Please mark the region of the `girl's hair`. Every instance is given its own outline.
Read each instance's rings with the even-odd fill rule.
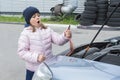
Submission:
[[[43,23],[40,23],[40,27],[43,29],[47,29],[47,25],[46,27]],[[32,29],[32,32],[35,32],[36,30],[36,28],[35,27],[31,25]]]

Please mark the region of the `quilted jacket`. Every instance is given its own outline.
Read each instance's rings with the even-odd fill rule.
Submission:
[[[32,32],[31,28],[29,27],[26,28],[23,28],[25,29],[21,32],[18,42],[18,48],[17,52],[20,57],[21,58],[26,61],[26,68],[31,71],[35,71],[40,63],[38,61],[37,63],[37,58],[39,54],[44,54],[46,58],[47,59],[44,61],[49,62],[51,61],[53,57],[55,57],[52,53],[52,43],[59,45],[62,45],[68,42],[68,38],[65,37],[63,32],[61,35],[55,32],[51,29],[49,28],[45,29],[37,28],[35,32]]]

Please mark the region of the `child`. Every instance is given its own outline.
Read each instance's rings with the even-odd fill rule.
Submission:
[[[68,29],[64,31],[61,35],[55,32],[51,29],[42,24],[42,22],[40,20],[40,13],[38,9],[34,7],[30,7],[32,6],[28,7],[23,11],[23,15],[28,26],[29,27],[25,27],[21,33],[21,34],[18,41],[18,54],[24,61],[25,59],[26,65],[26,80],[32,80],[33,75],[35,71],[41,62],[46,61],[44,62],[49,62],[52,60],[50,59],[54,57],[54,55],[52,53],[52,43],[59,45],[62,45],[68,42],[69,38],[71,38],[71,31]]]

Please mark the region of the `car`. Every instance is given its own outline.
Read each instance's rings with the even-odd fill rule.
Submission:
[[[56,56],[55,60],[52,61],[54,62],[48,63],[44,62],[40,64],[38,69],[36,71],[33,77],[33,80],[120,80],[120,36],[118,36],[113,38],[107,39],[101,42],[93,42],[90,47],[88,51],[86,53],[86,48],[90,45],[88,44],[81,45],[77,47],[76,47],[72,54],[69,56],[65,56],[69,51],[69,49],[64,51],[61,53],[62,55]]]

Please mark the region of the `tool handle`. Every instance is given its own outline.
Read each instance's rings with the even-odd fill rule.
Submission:
[[[71,28],[70,24],[67,29],[70,30],[70,26]]]

